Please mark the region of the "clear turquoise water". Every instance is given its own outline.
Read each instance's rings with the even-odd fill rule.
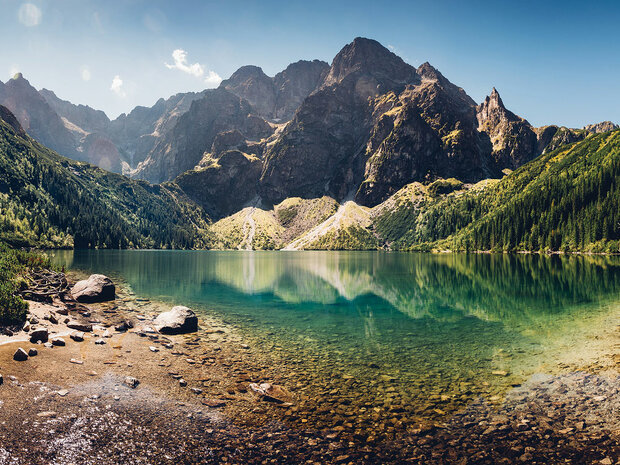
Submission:
[[[122,277],[138,296],[188,306],[235,324],[277,364],[281,364],[319,395],[353,399],[353,405],[366,405],[368,399],[385,407],[406,406],[411,415],[429,416],[456,408],[479,396],[494,397],[536,372],[555,371],[565,365],[566,354],[587,341],[589,335],[618,315],[620,299],[620,257],[586,257],[483,255],[444,255],[366,252],[110,251],[54,252],[54,262],[74,269]],[[350,376],[365,386],[363,395],[352,391]],[[507,371],[508,376],[493,375],[493,371]]]

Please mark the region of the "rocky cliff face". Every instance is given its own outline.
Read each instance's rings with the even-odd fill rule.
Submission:
[[[80,155],[78,151],[76,137],[65,125],[61,118],[38,92],[21,74],[17,74],[0,88],[0,103],[9,109],[15,116],[25,131],[43,144],[62,154],[75,159]]]
[[[245,66],[236,71],[230,78],[222,82],[220,87],[227,90],[249,102],[256,114],[264,118],[275,121],[288,121],[305,98],[316,89],[329,66],[324,62],[316,60],[313,61],[300,61],[292,64],[272,78],[266,75],[260,67],[254,66]]]
[[[590,133],[600,133],[612,131],[620,128],[620,126],[610,121],[606,121],[594,124],[586,125],[583,129]]]
[[[273,128],[261,118],[252,114],[252,106],[247,102],[224,89],[220,88],[215,90],[208,91],[203,98],[193,102],[189,110],[181,116],[174,128],[163,137],[159,139],[145,161],[139,164],[134,175],[152,182],[159,182],[173,179],[180,174],[195,167],[203,157],[204,153],[209,151],[217,135],[225,131],[237,130],[242,133],[245,139],[256,141],[269,136],[273,133]]]

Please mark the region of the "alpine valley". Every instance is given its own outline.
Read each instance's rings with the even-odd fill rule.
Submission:
[[[0,87],[0,239],[14,246],[57,248],[193,248],[246,249],[347,249],[620,252],[620,131],[617,125],[606,121],[577,129],[555,126],[535,127],[506,108],[496,88],[479,104],[427,62],[414,68],[376,41],[358,37],[340,51],[330,64],[320,61],[297,61],[271,78],[256,66],[243,66],[215,89],[175,95],[111,120],[101,111],[60,99],[52,90],[34,88],[20,73]]]

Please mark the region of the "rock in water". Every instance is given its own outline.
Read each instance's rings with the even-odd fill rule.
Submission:
[[[194,312],[188,308],[183,306],[175,306],[170,311],[162,313],[154,320],[154,325],[156,330],[163,334],[179,334],[197,331],[198,327],[198,320]]]
[[[260,396],[265,400],[278,403],[283,403],[292,401],[292,396],[289,391],[285,388],[278,385],[274,385],[270,383],[263,383],[259,384],[255,383],[251,383],[249,386],[251,390]]]
[[[103,275],[95,274],[90,276],[87,280],[83,280],[76,283],[71,292],[74,299],[79,302],[88,303],[114,300],[115,296],[115,286],[109,278]]]
[[[47,328],[36,328],[34,329],[33,329],[30,335],[30,342],[32,343],[43,342],[47,342],[48,340],[49,335],[48,330]]]
[[[27,353],[24,349],[20,348],[18,348],[14,354],[13,359],[17,361],[24,361],[28,359],[28,355]]]

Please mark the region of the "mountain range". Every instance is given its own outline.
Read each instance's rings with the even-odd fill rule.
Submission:
[[[20,129],[40,143],[69,158],[162,186],[211,223],[208,246],[229,248],[346,248],[409,247],[442,239],[459,232],[451,226],[442,234],[422,235],[412,241],[411,229],[419,227],[413,217],[443,199],[455,196],[478,197],[516,174],[510,172],[526,168],[533,161],[579,142],[597,151],[589,140],[599,133],[617,134],[618,126],[608,121],[576,129],[552,125],[538,128],[506,108],[496,88],[479,104],[427,62],[415,68],[374,40],[357,38],[338,53],[330,65],[320,60],[295,62],[271,78],[256,66],[243,66],[217,88],[197,93],[183,93],[157,101],[153,108],[138,107],[112,121],[101,111],[59,99],[50,89],[37,90],[20,74],[0,86],[0,102],[14,115]],[[546,239],[529,247],[549,247]],[[496,245],[479,242],[476,247],[491,248]],[[198,246],[188,239],[183,246]],[[586,247],[583,240],[572,248]]]

